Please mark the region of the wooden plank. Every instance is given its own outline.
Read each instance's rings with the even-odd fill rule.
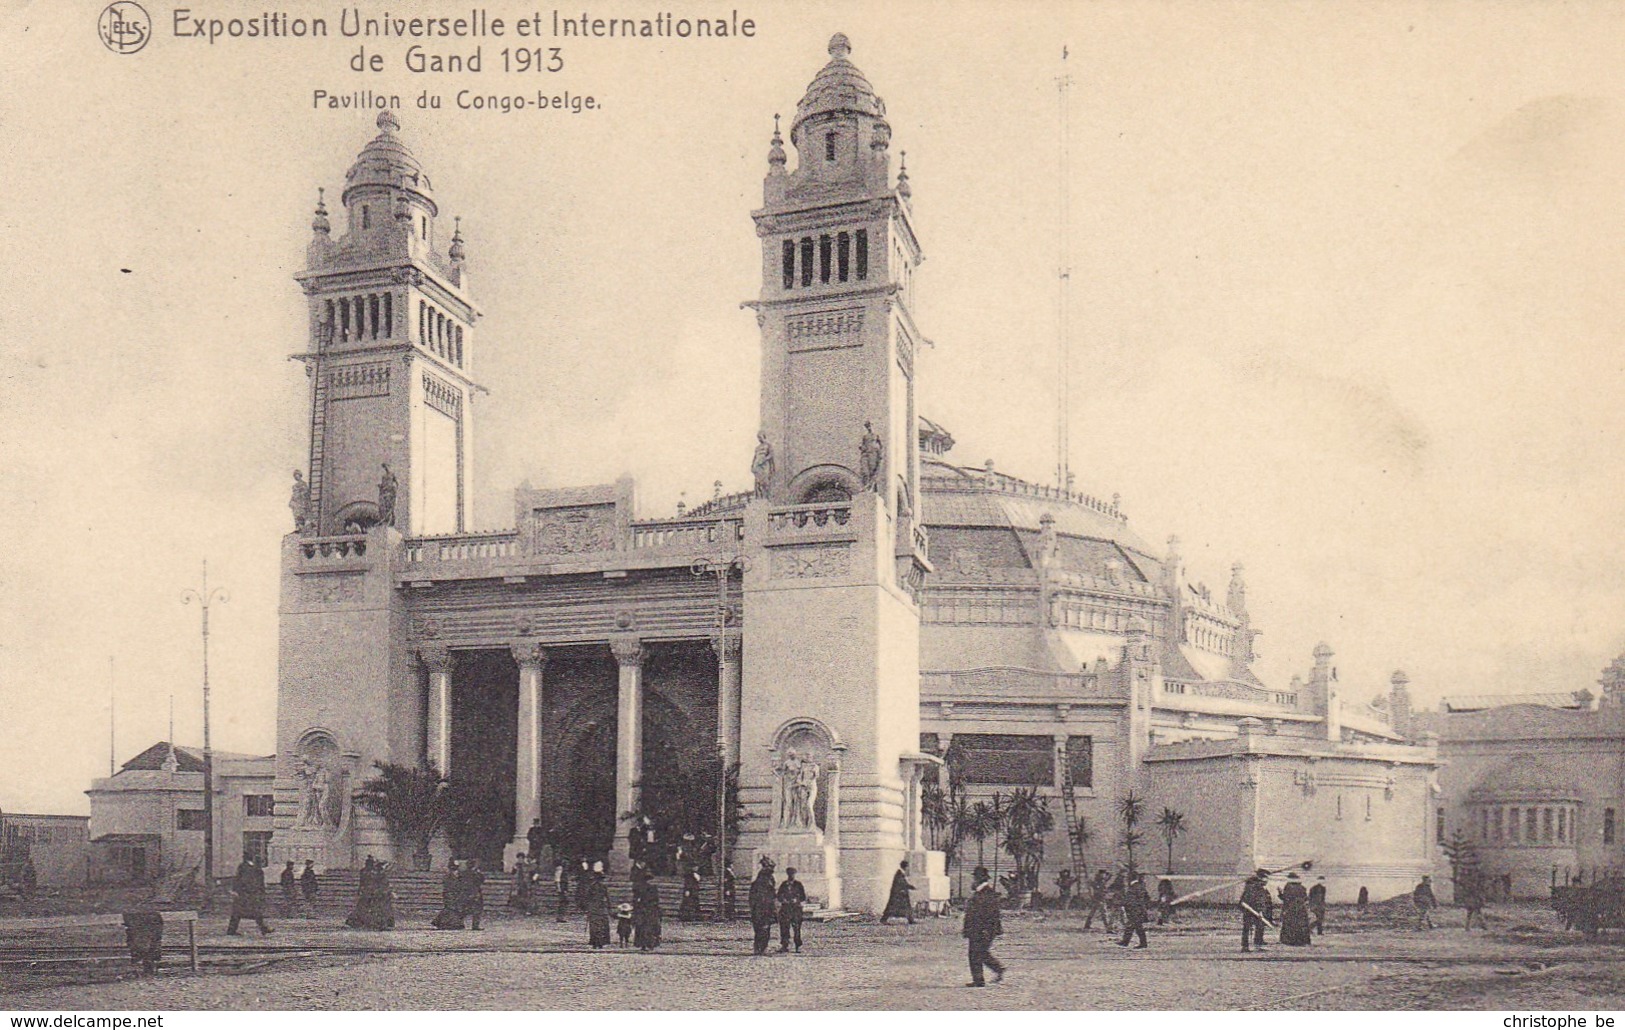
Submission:
[[[123,913],[98,913],[91,914],[66,915],[43,917],[17,917],[0,920],[0,932],[36,929],[60,929],[107,926],[123,926]],[[194,911],[171,911],[159,913],[165,923],[176,922],[196,923],[199,915]]]

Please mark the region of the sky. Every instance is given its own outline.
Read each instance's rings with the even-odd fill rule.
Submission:
[[[753,225],[775,112],[789,118],[837,30],[887,105],[895,152],[906,151],[925,263],[917,274],[920,409],[958,440],[950,459],[1052,482],[1057,415],[1057,267],[1071,265],[1070,451],[1079,488],[1121,501],[1139,535],[1156,546],[1178,533],[1190,575],[1222,592],[1233,561],[1245,564],[1263,679],[1284,684],[1326,640],[1348,696],[1375,695],[1401,667],[1424,706],[1446,694],[1587,689],[1625,644],[1625,363],[1617,336],[1625,320],[1625,88],[1618,74],[1625,8],[1597,3],[780,3],[685,3],[680,13],[753,18],[749,40],[560,40],[562,72],[501,73],[498,41],[484,40],[481,74],[410,74],[400,40],[366,41],[386,70],[349,71],[358,40],[182,40],[169,37],[173,6],[147,2],[157,34],[140,54],[112,54],[96,37],[99,3],[0,3],[0,270],[0,526],[0,809],[80,813],[111,752],[121,762],[168,734],[170,697],[179,741],[201,742],[201,613],[181,597],[208,575],[230,598],[211,609],[212,742],[220,749],[268,754],[274,745],[278,563],[292,469],[306,464],[305,307],[297,284],[318,186],[335,199],[354,154],[376,133],[372,113],[312,109],[312,90],[400,92],[402,135],[433,177],[443,216],[461,215],[479,322],[475,374],[491,391],[474,405],[476,527],[507,526],[516,484],[579,485],[634,475],[645,517],[747,485],[757,414],[758,330],[740,302],[757,294],[760,256]],[[591,114],[459,112],[451,99],[460,88],[485,93],[570,92],[599,98]],[[1071,74],[1070,233],[1061,241],[1058,75]],[[337,20],[337,6],[291,2],[270,9]],[[536,5],[490,0],[492,17],[528,17]],[[194,0],[198,18],[261,9]],[[392,2],[365,12],[434,13],[432,5]],[[675,8],[618,0],[604,16]],[[414,109],[425,88],[448,98],[440,111]]]

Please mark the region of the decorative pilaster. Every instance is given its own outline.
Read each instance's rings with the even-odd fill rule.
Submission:
[[[638,787],[642,774],[642,719],[643,705],[641,667],[645,652],[640,638],[632,634],[616,634],[609,639],[609,646],[619,667],[618,692],[616,787],[616,811],[618,827],[616,849],[619,853],[628,847],[626,813],[636,811],[639,804]]]
[[[514,848],[523,851],[528,845],[527,834],[534,820],[540,818],[541,780],[539,749],[541,726],[543,676],[547,659],[547,650],[536,641],[514,641],[509,646],[519,667],[519,685],[516,742],[516,772]]]
[[[708,643],[719,664],[718,677],[717,727],[718,739],[724,743],[725,762],[730,766],[740,761],[741,695],[740,664],[742,652],[742,636],[736,631],[710,637]]]
[[[429,681],[425,725],[425,756],[428,763],[443,776],[450,776],[451,678],[455,663],[455,655],[445,646],[428,646],[420,649],[419,658],[429,672]]]

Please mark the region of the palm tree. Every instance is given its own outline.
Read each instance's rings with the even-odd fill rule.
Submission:
[[[1076,829],[1073,833],[1073,838],[1077,841],[1084,865],[1084,869],[1078,871],[1081,876],[1087,877],[1087,870],[1088,862],[1087,857],[1088,847],[1094,838],[1094,833],[1089,829],[1086,817],[1079,816]]]
[[[987,806],[988,820],[987,834],[993,838],[995,843],[993,877],[995,883],[999,883],[999,838],[1006,825],[1008,815],[1006,798],[998,792],[993,792]]]
[[[1131,876],[1137,871],[1134,852],[1136,847],[1144,842],[1144,836],[1137,829],[1144,813],[1145,801],[1131,790],[1119,803],[1118,814],[1123,826],[1123,830],[1120,842],[1127,852],[1128,870]]]
[[[434,766],[416,767],[377,762],[378,775],[364,782],[357,792],[356,801],[365,809],[381,817],[397,846],[411,848],[411,859],[415,870],[428,870],[430,865],[430,843],[451,815],[445,792],[445,778]]]
[[[993,831],[991,812],[988,805],[985,801],[976,801],[970,808],[971,818],[968,830],[970,837],[976,840],[978,847],[978,866],[985,865],[984,843],[989,833]]]
[[[959,878],[960,895],[963,895],[963,858],[962,853],[964,842],[972,837],[976,816],[970,803],[963,794],[955,791],[948,812],[950,831],[949,841],[950,849],[946,855],[947,860],[957,863]]]
[[[932,849],[946,851],[947,835],[951,825],[948,796],[938,784],[928,784],[921,790],[921,816],[930,837]]]
[[[1037,889],[1044,850],[1044,836],[1054,827],[1054,818],[1048,808],[1048,799],[1040,796],[1035,788],[1022,788],[1011,793],[1006,810],[1006,830],[1002,846],[1016,863],[1017,891]]]
[[[1156,822],[1167,845],[1167,856],[1166,873],[1172,874],[1172,854],[1175,840],[1185,831],[1184,818],[1182,813],[1165,806]]]

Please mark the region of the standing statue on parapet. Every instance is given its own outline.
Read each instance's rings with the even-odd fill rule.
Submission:
[[[310,489],[300,470],[296,469],[293,472],[294,480],[289,504],[294,520],[296,533],[305,534],[309,527]]]
[[[387,464],[383,463],[381,467],[383,471],[378,486],[378,516],[380,524],[395,526],[395,508],[398,491],[398,480]]]
[[[775,470],[775,459],[772,447],[767,441],[765,431],[757,434],[758,443],[753,456],[751,467],[754,483],[754,497],[767,499],[770,493]]]
[[[884,445],[881,438],[874,432],[871,421],[864,421],[865,433],[859,445],[861,481],[864,489],[878,490],[880,473],[883,460]]]

